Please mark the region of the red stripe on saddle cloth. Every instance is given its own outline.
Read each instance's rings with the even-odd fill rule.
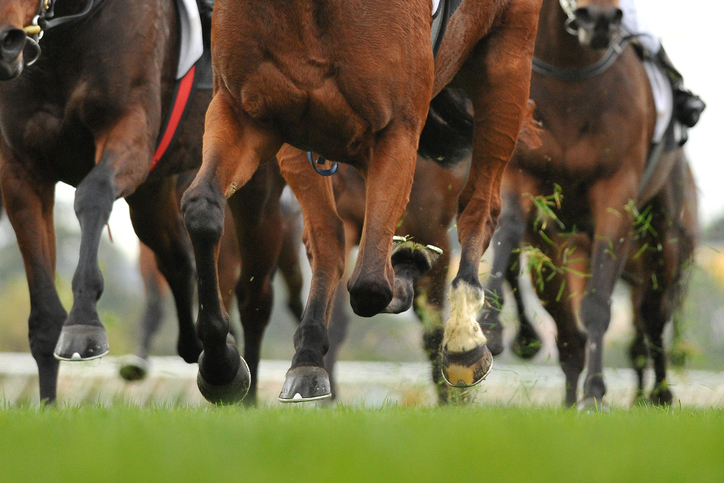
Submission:
[[[196,66],[192,66],[186,75],[178,82],[176,94],[171,113],[160,141],[154,154],[152,164],[150,170],[154,169],[169,147],[179,126],[188,102],[193,86]]]

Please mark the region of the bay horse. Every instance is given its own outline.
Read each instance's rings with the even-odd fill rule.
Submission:
[[[527,227],[534,243],[552,263],[548,267],[549,281],[543,285],[541,295],[558,328],[557,346],[566,381],[566,404],[573,405],[577,399],[578,378],[587,360],[588,368],[581,406],[601,405],[605,390],[603,375],[603,337],[610,322],[610,299],[613,288],[627,262],[640,264],[630,272],[644,277],[636,291],[638,316],[643,322],[657,370],[657,387],[653,396],[658,403],[671,402],[671,394],[665,387],[665,362],[660,335],[663,325],[671,315],[682,267],[693,250],[696,205],[687,167],[680,150],[664,150],[657,161],[648,162],[657,115],[650,84],[641,61],[631,45],[616,43],[622,16],[617,0],[578,0],[576,9],[566,13],[558,0],[544,0],[540,13],[540,23],[535,46],[537,62],[548,67],[532,74],[531,97],[536,104],[535,118],[541,123],[541,147],[519,146],[503,179],[504,206],[495,240],[495,257],[488,292],[500,296],[502,280],[510,265],[509,254],[518,247]],[[496,351],[500,350],[500,324],[492,309],[481,322]],[[542,200],[556,220],[535,224],[539,206],[534,200]],[[524,346],[528,337],[536,338],[529,333],[517,336]],[[578,317],[586,333],[578,329]]]
[[[357,167],[366,177],[366,214],[357,263],[348,284],[353,311],[367,317],[388,309],[398,311],[411,306],[412,285],[431,265],[431,255],[423,249],[410,246],[394,268],[391,259],[394,231],[409,199],[419,139],[431,99],[449,83],[464,89],[471,98],[475,113],[472,169],[458,202],[458,229],[463,251],[458,273],[451,289],[452,312],[443,337],[444,375],[452,384],[466,386],[481,382],[493,363],[475,316],[484,298],[478,276],[479,261],[490,240],[501,206],[499,189],[502,173],[514,148],[528,97],[532,54],[540,0],[462,1],[452,15],[436,59],[431,48],[432,1],[299,0],[292,2],[256,2],[248,0],[216,0],[212,30],[212,54],[214,69],[214,96],[206,116],[203,167],[182,200],[184,219],[194,247],[199,279],[198,333],[205,350],[199,360],[199,388],[207,399],[218,402],[238,401],[250,379],[237,350],[226,344],[229,322],[220,304],[215,252],[222,232],[224,199],[246,184],[259,167],[277,153],[282,174],[301,203],[305,222],[304,235],[313,270],[312,287],[303,317],[294,339],[296,351],[279,399],[287,403],[330,397],[329,378],[322,364],[328,345],[326,323],[331,301],[344,268],[344,230],[335,208],[331,182],[310,169],[304,150]],[[235,218],[249,211],[240,206],[233,210]]]
[[[397,235],[407,237],[421,244],[439,247],[443,252],[430,271],[423,276],[414,287],[413,310],[423,326],[423,348],[431,364],[433,383],[437,389],[438,403],[447,403],[451,395],[450,388],[442,378],[442,365],[441,348],[448,269],[450,264],[450,247],[449,230],[456,213],[457,199],[465,181],[469,167],[469,157],[450,169],[444,168],[430,159],[419,155],[409,202],[396,230]],[[337,211],[344,222],[347,254],[359,244],[363,228],[365,211],[365,180],[356,169],[348,165],[341,165],[333,180]],[[325,368],[330,377],[332,397],[336,396],[334,370],[338,352],[345,339],[350,320],[347,310],[347,298],[343,279],[336,292],[328,328],[330,343],[329,349],[324,358]]]
[[[462,92],[446,88],[432,101],[429,116],[421,136],[420,146],[409,203],[395,231],[398,236],[408,237],[424,245],[432,245],[442,249],[443,253],[429,272],[414,285],[413,310],[423,326],[423,348],[431,363],[433,383],[437,391],[438,403],[448,403],[453,392],[442,376],[442,348],[444,311],[450,261],[450,243],[449,232],[457,210],[457,200],[467,178],[471,160],[473,115],[469,100]],[[344,223],[347,258],[351,249],[359,244],[363,229],[365,210],[365,180],[352,166],[342,165],[333,179],[333,185],[337,210]],[[343,289],[344,279],[336,292],[328,329],[331,346],[324,359],[334,396],[334,367],[339,349],[344,341],[350,319],[346,311],[347,298]],[[533,145],[538,144],[537,127],[530,114],[522,127],[518,142]],[[529,113],[533,109],[529,103]]]
[[[182,234],[184,229],[175,192],[175,181],[171,174],[197,168],[201,157],[203,117],[211,97],[210,91],[197,90],[189,100],[185,123],[172,144],[152,171],[154,152],[164,116],[171,106],[179,58],[179,22],[176,4],[169,0],[150,0],[146,2],[83,0],[3,0],[0,4],[0,163],[0,179],[6,210],[14,228],[25,265],[32,305],[29,320],[30,351],[38,364],[41,402],[55,401],[59,359],[91,360],[108,352],[107,338],[95,306],[103,290],[103,279],[97,258],[99,241],[115,200],[124,196],[129,204],[133,225],[140,239],[153,250],[176,298],[180,329],[178,351],[187,362],[195,362],[202,349],[193,325],[193,258]],[[69,314],[61,304],[55,286],[55,239],[53,223],[54,187],[60,181],[77,187],[74,207],[82,230],[79,262],[72,282],[73,304]],[[70,20],[63,25],[57,25],[59,19]]]

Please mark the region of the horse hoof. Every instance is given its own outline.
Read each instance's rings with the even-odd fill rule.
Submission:
[[[654,389],[651,393],[649,397],[651,404],[658,406],[670,406],[673,401],[673,395],[666,384],[667,383],[663,383],[663,387],[658,387]]]
[[[601,399],[598,399],[594,397],[586,397],[577,404],[577,408],[579,412],[609,412],[609,408],[608,405],[604,404]]]
[[[86,361],[96,359],[106,355],[109,351],[109,346],[105,329],[100,325],[73,325],[69,326],[63,326],[61,333],[55,348],[54,355],[56,359],[64,361]]]
[[[280,402],[287,403],[291,403],[308,402],[331,398],[331,388],[328,374],[325,369],[314,366],[300,366],[302,367],[291,368],[287,373],[285,381],[280,394],[278,398]]]
[[[393,245],[391,253],[391,261],[392,265],[396,270],[403,265],[410,275],[414,284],[421,277],[430,270],[435,262],[443,252],[440,248],[430,245],[422,245],[414,242],[404,237],[395,236],[393,239]]]
[[[237,373],[231,382],[223,385],[215,385],[210,383],[204,379],[199,371],[197,378],[197,385],[203,397],[208,401],[217,405],[229,405],[239,403],[246,395],[249,389],[251,381],[250,371],[247,364],[244,359],[240,357],[240,364]]]
[[[515,355],[524,360],[529,360],[536,356],[542,347],[541,341],[536,339],[530,339],[522,337],[516,337],[513,341],[511,348]]]
[[[480,345],[469,351],[463,352],[450,352],[444,349],[442,352],[442,375],[448,385],[455,387],[471,387],[476,385],[483,381],[492,369],[493,363],[493,357],[490,351],[486,345]]]
[[[501,323],[496,318],[495,321],[490,321],[484,318],[478,321],[487,340],[486,344],[488,348],[493,356],[498,356],[504,351],[504,347],[502,327]]]
[[[145,379],[149,371],[149,362],[145,359],[135,355],[127,355],[123,360],[119,369],[119,374],[124,380],[129,382],[142,380]]]

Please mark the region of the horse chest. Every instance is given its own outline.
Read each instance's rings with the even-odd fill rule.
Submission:
[[[47,109],[43,109],[30,116],[21,126],[20,132],[23,139],[16,144],[21,148],[16,150],[25,154],[29,160],[48,174],[53,174],[56,179],[76,185],[94,165],[94,154],[95,148],[92,134],[79,120],[58,115]]]

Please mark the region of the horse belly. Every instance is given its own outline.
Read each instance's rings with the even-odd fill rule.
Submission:
[[[240,107],[248,117],[261,125],[279,132],[286,142],[302,149],[318,152],[331,159],[342,161],[357,162],[364,158],[372,139],[373,133],[383,128],[388,121],[386,108],[379,106],[368,107],[365,113],[360,113],[353,109],[345,96],[341,92],[333,78],[329,77],[309,87],[299,86],[283,75],[277,69],[260,68],[257,75],[251,76],[241,89]]]

